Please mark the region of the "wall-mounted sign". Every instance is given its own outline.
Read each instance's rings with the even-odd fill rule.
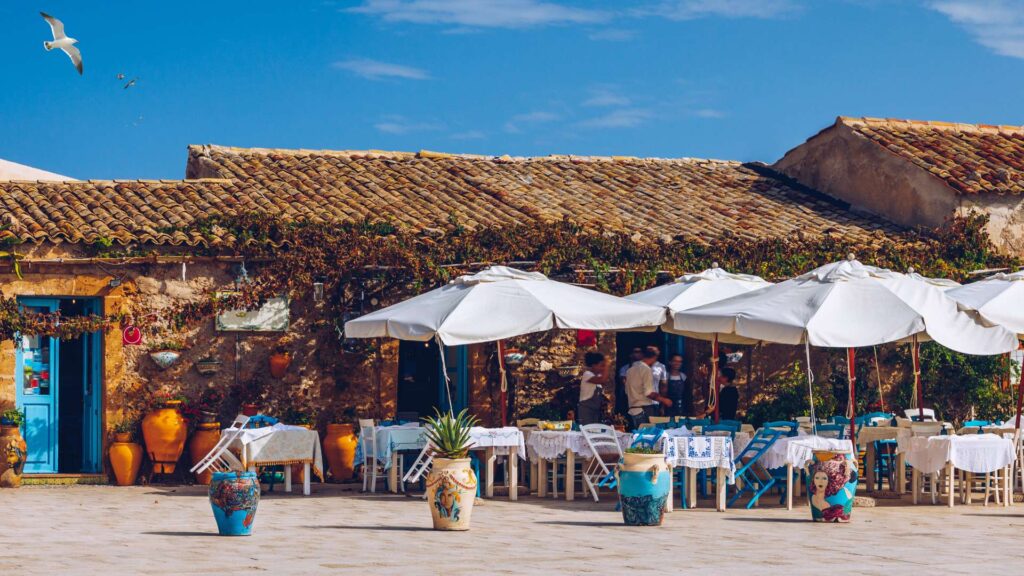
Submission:
[[[282,332],[287,331],[290,322],[289,307],[289,300],[285,297],[269,298],[258,310],[238,310],[224,311],[216,317],[215,330],[229,332]]]
[[[122,329],[122,341],[123,345],[137,345],[141,344],[143,336],[142,335],[142,331],[136,326],[129,324]]]

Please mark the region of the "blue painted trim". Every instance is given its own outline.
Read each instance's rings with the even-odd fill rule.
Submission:
[[[443,352],[439,350],[438,361],[439,388],[440,408],[446,411],[450,408],[457,413],[468,406],[468,346],[461,346],[445,347]],[[445,386],[444,364],[441,363],[440,353],[446,353],[453,352],[455,357],[451,363],[452,355],[446,357],[452,388],[452,396],[455,406],[449,407],[447,392]]]
[[[49,394],[44,396],[39,394],[25,394],[25,356],[21,336],[16,334],[16,366],[15,370],[16,406],[26,414],[22,434],[28,444],[29,452],[24,471],[28,473],[58,473],[59,437],[59,339],[49,337],[49,354],[47,359],[49,378]],[[49,298],[19,298],[19,304],[25,307],[42,308],[52,313],[58,309],[60,300]]]

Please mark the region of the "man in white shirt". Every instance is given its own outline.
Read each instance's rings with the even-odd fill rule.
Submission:
[[[634,428],[638,428],[642,425],[649,422],[649,417],[655,414],[658,405],[671,406],[672,401],[659,395],[655,386],[651,366],[657,361],[658,355],[657,350],[645,349],[641,360],[634,362],[627,371],[625,388],[627,396],[629,409],[628,413],[633,422]]]
[[[651,366],[653,382],[655,390],[662,391],[667,390],[668,380],[668,371],[665,365],[659,361],[657,359]],[[654,351],[658,359],[661,356],[660,349],[656,346],[651,345],[646,348]]]

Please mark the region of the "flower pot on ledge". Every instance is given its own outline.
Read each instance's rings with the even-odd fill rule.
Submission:
[[[168,350],[161,350],[150,352],[150,357],[157,366],[164,370],[170,367],[177,362],[180,357],[180,352],[173,350]]]
[[[273,354],[269,358],[269,371],[272,376],[279,379],[284,377],[291,362],[292,358],[290,354],[278,352]]]

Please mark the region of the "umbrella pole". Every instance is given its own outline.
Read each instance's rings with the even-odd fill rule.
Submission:
[[[1022,407],[1024,407],[1024,368],[1021,371],[1018,389],[1017,407],[1016,416],[1015,428],[1020,429],[1021,425],[1021,421]]]
[[[849,396],[848,415],[850,422],[850,438],[856,445],[856,430],[855,419],[856,415],[855,400],[855,384],[856,380],[855,369],[855,348],[847,348],[848,377],[849,383]]]
[[[446,365],[444,345],[439,336],[435,336],[440,356],[443,376],[445,383],[445,388],[447,396],[448,406],[450,415],[454,416],[454,406],[451,393],[450,384],[450,379]]]
[[[914,384],[917,394],[917,399],[919,415],[919,420],[924,422],[923,392],[922,385],[920,381],[920,368],[919,345],[917,335],[914,334],[912,344],[912,353]]]
[[[508,422],[507,415],[507,380],[506,369],[504,361],[504,357],[505,349],[503,340],[498,340],[498,358],[500,377],[500,385],[499,402],[501,426],[506,427]]]
[[[711,372],[712,384],[714,395],[713,399],[714,403],[714,421],[717,425],[719,421],[719,398],[720,386],[717,376],[718,372],[719,352],[718,334],[715,333],[713,338],[712,347],[712,368]]]

